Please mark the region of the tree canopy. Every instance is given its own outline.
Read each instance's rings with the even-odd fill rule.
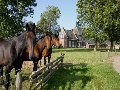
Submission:
[[[120,1],[116,0],[106,0],[108,1],[104,0],[78,0],[77,5],[78,9],[77,7],[78,17],[77,17],[79,21],[80,23],[81,21],[81,25],[84,31],[85,36],[90,38],[94,40],[95,42],[99,42],[104,41],[107,39],[109,39],[111,42],[111,48],[113,48],[113,41],[119,41],[118,39],[120,38],[115,38],[120,36],[120,29],[119,31],[120,27]]]
[[[24,22],[23,17],[32,16],[34,13],[33,6],[34,8],[37,4],[36,5],[35,0],[15,0],[17,1],[11,0],[0,0],[0,37],[9,37],[14,36],[14,34],[18,32],[23,30],[23,28],[25,21]]]
[[[44,31],[42,32],[47,31],[53,31],[53,32],[60,29],[60,27],[57,22],[57,18],[58,20],[60,18],[60,14],[61,14],[59,9],[57,8],[59,7],[53,6],[47,6],[46,8],[46,12],[45,10],[42,14],[41,12],[40,19],[37,24],[38,29]]]

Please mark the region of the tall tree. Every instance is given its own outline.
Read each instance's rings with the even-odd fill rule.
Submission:
[[[42,14],[41,12],[40,19],[40,21],[38,21],[37,26],[39,30],[46,31],[52,31],[53,32],[60,29],[60,27],[57,22],[57,18],[58,20],[60,18],[60,14],[61,14],[59,9],[57,8],[59,7],[53,6],[50,6],[46,7],[46,12],[45,10]]]
[[[78,8],[77,10],[78,14],[78,20],[82,23],[82,27],[83,27],[85,32],[84,32],[86,36],[88,36],[94,40],[95,42],[96,43],[102,41],[106,39],[106,37],[110,37],[109,38],[111,42],[111,48],[113,48],[112,42],[115,41],[119,40],[116,38],[112,39],[117,35],[118,35],[119,31],[118,27],[116,28],[115,26],[118,26],[120,24],[119,19],[120,21],[119,12],[119,8],[118,10],[119,4],[117,0],[107,0],[107,2],[106,4],[106,0],[78,0],[77,4]],[[113,16],[113,12],[115,16],[116,14],[116,16],[117,17]],[[118,22],[117,23],[117,24],[114,23]]]
[[[30,15],[30,16],[34,14],[34,12],[33,7],[37,5],[35,2],[35,0],[15,0],[17,1],[11,0],[0,0],[0,37],[6,37],[10,36],[8,37],[14,36],[14,34],[22,30],[23,30],[23,26],[25,21],[24,22],[23,17],[25,17],[29,15]]]
[[[106,23],[102,26],[104,26],[104,30],[107,34],[111,43],[111,45],[110,49],[113,49],[113,43],[114,41],[119,42],[120,40],[120,1],[118,0],[108,0],[106,4],[105,2],[104,12],[104,16],[107,18],[104,18],[104,23]]]

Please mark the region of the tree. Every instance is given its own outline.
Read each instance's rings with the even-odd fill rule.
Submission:
[[[106,16],[106,18],[104,18],[104,22],[105,22],[103,29],[104,27],[104,30],[107,34],[111,43],[111,45],[110,49],[113,49],[113,43],[114,41],[119,42],[120,40],[120,1],[118,0],[109,0],[111,1],[107,1],[107,3],[105,3],[106,8],[105,6],[104,11],[104,16]]]
[[[14,34],[18,32],[23,30],[23,28],[25,21],[24,22],[23,17],[25,17],[29,15],[32,16],[34,13],[34,11],[32,7],[36,6],[37,4],[36,5],[35,0],[22,0],[20,1],[16,0],[18,1],[10,0],[0,0],[0,37],[9,37],[14,36]]]
[[[42,14],[41,12],[40,18],[40,22],[39,20],[37,24],[38,29],[44,31],[42,32],[46,31],[50,31],[55,32],[55,31],[60,29],[60,26],[58,25],[57,20],[58,19],[60,18],[60,14],[61,14],[59,9],[58,8],[58,7],[53,6],[49,6],[47,7],[46,8],[46,12],[45,10]]]
[[[116,25],[117,27],[120,23],[119,21],[120,19],[119,12],[120,8],[119,10],[119,4],[117,0],[108,0],[106,3],[106,0],[78,0],[77,4],[78,8],[77,10],[78,14],[78,20],[81,22],[82,26],[84,29],[85,36],[92,38],[95,42],[97,45],[97,42],[100,42],[104,40],[105,40],[108,36],[111,42],[111,48],[113,48],[112,42],[115,41],[119,40],[116,38],[112,39],[117,35],[118,37],[120,34],[118,35],[119,31],[120,31],[118,27],[116,29]],[[116,16],[117,17],[113,16],[113,12],[115,16],[116,14]]]

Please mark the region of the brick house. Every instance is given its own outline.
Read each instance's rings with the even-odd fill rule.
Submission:
[[[79,30],[76,28],[69,30],[64,29],[63,27],[59,33],[59,39],[62,46],[66,48],[69,47],[73,47],[88,48],[94,48],[95,46],[95,42],[93,40],[86,38],[85,39],[82,33],[82,29],[79,29]],[[110,41],[108,40],[100,44],[101,49],[102,47],[106,48],[110,48]],[[119,49],[120,49],[120,45],[115,43],[114,41],[114,48]]]
[[[63,27],[59,33],[59,36],[60,42],[63,47],[85,47],[85,42],[82,35],[82,30],[78,30],[77,28],[70,30],[65,30]]]

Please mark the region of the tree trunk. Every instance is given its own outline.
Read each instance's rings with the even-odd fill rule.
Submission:
[[[100,44],[101,43],[97,42],[97,48],[100,48]]]
[[[95,40],[95,46],[94,51],[98,50],[97,49],[97,40]]]
[[[113,50],[113,40],[109,41],[111,42],[110,49],[111,50]]]

